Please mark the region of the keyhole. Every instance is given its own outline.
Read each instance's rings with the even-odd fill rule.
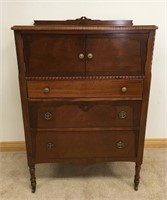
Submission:
[[[88,105],[84,105],[83,109],[84,111],[88,111],[89,110],[89,106]]]

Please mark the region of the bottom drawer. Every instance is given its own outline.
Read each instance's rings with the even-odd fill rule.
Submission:
[[[75,131],[77,132],[38,132],[36,135],[36,162],[48,162],[53,159],[62,158],[60,159],[71,158],[92,158],[109,157],[116,158],[116,160],[123,160],[120,158],[135,158],[136,151],[137,145],[137,135],[138,135],[136,131],[107,131],[102,132],[100,131],[92,132],[88,132],[80,131],[82,132]]]

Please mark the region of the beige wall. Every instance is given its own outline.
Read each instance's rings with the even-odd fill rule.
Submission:
[[[29,25],[33,23],[33,19],[74,19],[83,16],[94,19],[133,19],[135,25],[144,24],[157,25],[159,28],[156,36],[155,47],[152,70],[153,73],[148,118],[146,138],[163,138],[167,137],[167,118],[165,115],[165,104],[167,104],[167,70],[166,72],[167,64],[165,61],[165,44],[167,44],[165,37],[167,34],[165,27],[167,23],[165,16],[165,1],[157,0],[158,1],[144,0],[123,1],[116,0],[107,1],[83,0],[73,1],[69,0],[63,1],[53,1],[24,0],[20,1],[12,0],[2,0],[1,7],[1,14],[2,20],[0,24],[1,38],[1,52],[0,75],[0,141],[15,141],[24,140],[23,127],[19,93],[17,63],[13,33],[10,29],[11,26],[16,25]]]

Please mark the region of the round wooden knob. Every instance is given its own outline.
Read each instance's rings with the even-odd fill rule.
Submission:
[[[88,53],[87,57],[89,58],[87,59],[92,59],[93,58],[93,54],[92,53]]]
[[[43,89],[44,94],[45,93],[49,93],[50,92],[50,88],[46,87]]]
[[[123,93],[127,92],[127,88],[125,86],[121,88],[121,90]]]
[[[82,59],[80,60],[84,59],[84,54],[82,53],[79,54],[79,59]]]

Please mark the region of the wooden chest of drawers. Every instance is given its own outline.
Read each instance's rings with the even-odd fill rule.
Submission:
[[[131,161],[136,163],[135,172],[134,185],[136,190],[138,189],[140,168],[142,163],[147,113],[151,75],[151,67],[153,48],[156,26],[133,26],[131,20],[119,21],[109,21],[91,20],[84,17],[76,20],[58,21],[35,21],[34,26],[15,26],[11,28],[14,30],[15,36],[19,74],[20,87],[25,133],[28,163],[30,169],[32,192],[36,190],[35,164],[39,163],[54,162],[70,162],[87,164],[99,162],[120,161]]]

